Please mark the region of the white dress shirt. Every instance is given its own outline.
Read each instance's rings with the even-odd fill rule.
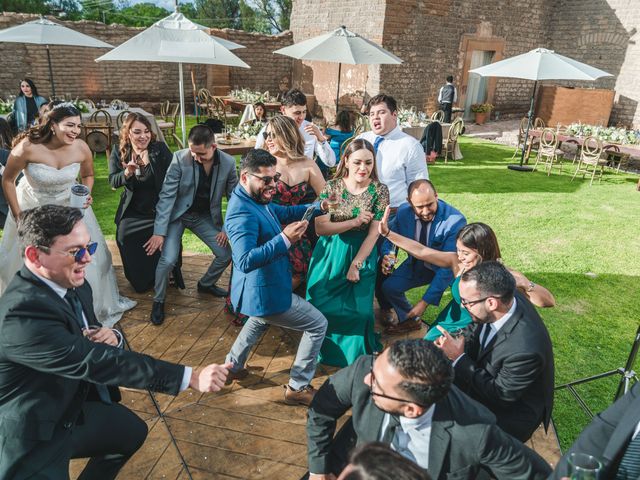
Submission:
[[[316,136],[308,133],[304,129],[306,125],[310,125],[312,123],[304,120],[299,129],[305,142],[305,156],[313,160],[315,151],[318,157],[329,169],[337,164],[335,154],[328,141],[319,142]],[[255,149],[263,149],[265,141],[263,134],[266,130],[267,125],[265,124],[257,136],[256,140]]]
[[[399,417],[400,424],[396,428],[394,436],[391,443],[391,448],[426,470],[429,464],[429,458],[430,436],[435,405],[432,405],[424,414],[416,418]],[[379,439],[383,438],[390,420],[390,415],[386,414],[384,418]]]
[[[390,206],[396,208],[401,204],[407,201],[408,185],[415,180],[429,178],[425,154],[421,144],[413,137],[401,131],[398,126],[383,136],[384,140],[379,143],[378,150],[376,154],[376,164],[379,180],[388,187],[390,195]],[[373,145],[378,137],[373,131],[367,131],[357,137],[367,140]]]
[[[39,275],[31,270],[30,270],[33,274],[47,285],[66,302],[65,296],[67,293],[68,289],[63,287],[52,281]],[[192,367],[184,366],[183,378],[180,387],[180,391],[183,391],[187,389],[189,385],[189,381],[192,373]],[[119,340],[118,348],[122,348],[123,344],[123,338],[121,333],[116,329],[110,329],[115,333]],[[88,321],[84,312],[82,312],[83,321],[85,328],[89,327]]]

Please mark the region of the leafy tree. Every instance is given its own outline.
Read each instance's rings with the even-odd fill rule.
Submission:
[[[152,3],[141,3],[125,7],[109,15],[110,20],[125,25],[139,27],[146,27],[150,26],[157,21],[169,15],[169,11]]]
[[[261,15],[275,31],[280,32],[287,30],[290,24],[290,18],[292,6],[292,0],[250,0],[252,5],[259,15]]]
[[[92,20],[107,23],[111,23],[115,20],[109,15],[117,10],[115,3],[111,0],[80,0],[82,8],[82,18],[86,20]]]
[[[240,17],[240,9],[239,0],[195,0],[195,5],[198,22],[210,27],[217,28],[229,28],[240,29],[242,25]]]
[[[247,31],[251,31],[265,33],[271,33],[271,26],[264,16],[255,10],[244,0],[240,0],[240,15],[242,26],[242,30]]]
[[[197,16],[196,8],[194,4],[190,2],[186,2],[188,3],[179,3],[179,12],[183,13],[185,16],[191,20],[195,20]]]

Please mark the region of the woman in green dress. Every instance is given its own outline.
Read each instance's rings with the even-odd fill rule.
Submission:
[[[333,179],[328,182],[320,195],[320,200],[328,199],[330,214],[318,217],[315,221],[316,233],[320,236],[312,255],[307,282],[307,300],[323,313],[328,320],[328,328],[318,361],[327,365],[343,367],[352,363],[361,355],[379,350],[381,346],[374,331],[373,297],[376,277],[378,224],[389,202],[388,188],[377,180],[373,145],[366,140],[355,139],[347,147]]]
[[[441,327],[449,332],[457,332],[470,324],[472,320],[466,309],[461,308],[459,288],[460,278],[464,272],[472,268],[483,261],[501,261],[500,248],[495,234],[489,226],[483,223],[472,223],[465,226],[459,231],[456,244],[457,252],[443,252],[435,250],[389,230],[387,224],[388,215],[385,211],[385,215],[380,223],[380,234],[399,247],[406,251],[414,257],[444,268],[450,268],[456,276],[451,285],[452,299],[440,313],[426,334],[425,339],[434,341],[442,335],[437,326]],[[555,300],[553,296],[546,288],[532,282],[523,274],[515,270],[509,269],[516,281],[516,287],[535,305],[539,307],[551,307],[555,305]]]

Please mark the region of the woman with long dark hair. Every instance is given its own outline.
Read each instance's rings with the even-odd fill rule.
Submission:
[[[45,98],[39,95],[37,88],[33,81],[28,78],[23,78],[20,83],[20,90],[13,105],[13,115],[16,131],[20,132],[35,124],[38,118],[40,107],[48,101]]]
[[[450,332],[455,332],[469,325],[472,320],[466,309],[461,308],[459,285],[460,279],[463,273],[484,261],[502,261],[500,250],[496,235],[488,225],[479,222],[466,225],[458,233],[456,245],[457,252],[444,252],[430,248],[411,239],[402,236],[390,230],[387,225],[388,211],[383,218],[378,229],[380,234],[415,258],[441,267],[451,269],[456,277],[451,285],[452,299],[439,314],[427,333],[425,339],[433,341],[443,335],[435,326],[439,326]],[[535,305],[539,307],[551,307],[555,305],[555,300],[553,296],[547,289],[540,285],[532,282],[520,272],[510,269],[516,281],[517,288]]]
[[[93,160],[92,153],[84,141],[77,138],[80,134],[81,115],[72,103],[54,102],[39,124],[15,138],[2,179],[2,185],[10,210],[0,247],[0,294],[22,265],[22,257],[18,246],[15,220],[23,210],[47,204],[70,205],[71,189],[79,180],[90,192],[94,183]],[[93,289],[93,304],[96,315],[103,326],[111,326],[119,320],[123,312],[135,306],[135,302],[120,296],[110,254],[95,216],[91,208],[92,199],[90,193],[83,207],[84,221],[88,228],[93,242],[97,242],[97,248],[92,256],[92,261],[86,268],[85,277]],[[15,179],[23,170],[24,176],[16,188]]]
[[[328,326],[319,361],[328,365],[343,367],[352,363],[361,355],[374,353],[381,348],[374,330],[373,299],[377,265],[377,255],[378,223],[389,203],[389,193],[387,187],[379,182],[376,171],[374,147],[366,140],[356,139],[348,145],[339,164],[334,178],[328,182],[320,195],[320,199],[327,199],[331,213],[315,218],[316,232],[320,237],[313,251],[307,282],[307,300],[317,308],[328,320]]]
[[[116,239],[123,265],[125,276],[137,292],[148,291],[154,284],[156,266],[160,257],[160,251],[148,257],[143,246],[152,235],[155,218],[155,209],[167,170],[171,162],[173,155],[165,143],[157,141],[150,124],[145,116],[137,113],[129,113],[121,128],[119,136],[119,147],[112,150],[109,162],[109,182],[113,188],[123,188],[115,218],[116,228]]]

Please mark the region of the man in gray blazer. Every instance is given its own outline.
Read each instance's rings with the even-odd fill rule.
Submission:
[[[207,271],[198,283],[198,291],[224,298],[228,291],[215,285],[219,278],[231,261],[231,252],[226,234],[223,230],[222,205],[223,194],[228,198],[238,181],[233,157],[217,149],[213,131],[205,125],[197,125],[191,129],[188,139],[189,148],[176,152],[168,169],[156,208],[156,216],[154,226],[154,234],[144,246],[148,255],[154,254],[159,248],[162,253],[156,269],[154,302],[151,314],[151,320],[156,326],[164,322],[164,304],[169,273],[173,270],[178,258],[182,235],[186,227],[207,245],[215,256]]]
[[[329,480],[346,465],[346,456],[354,446],[373,441],[381,441],[426,470],[433,479],[486,478],[487,471],[495,478],[508,480],[543,479],[551,472],[549,465],[535,453],[497,427],[494,414],[453,386],[453,369],[449,360],[433,343],[422,339],[397,341],[377,357],[363,355],[354,364],[339,371],[327,380],[314,397],[309,410],[307,427],[310,480]],[[333,439],[337,421],[351,408],[352,417]]]

